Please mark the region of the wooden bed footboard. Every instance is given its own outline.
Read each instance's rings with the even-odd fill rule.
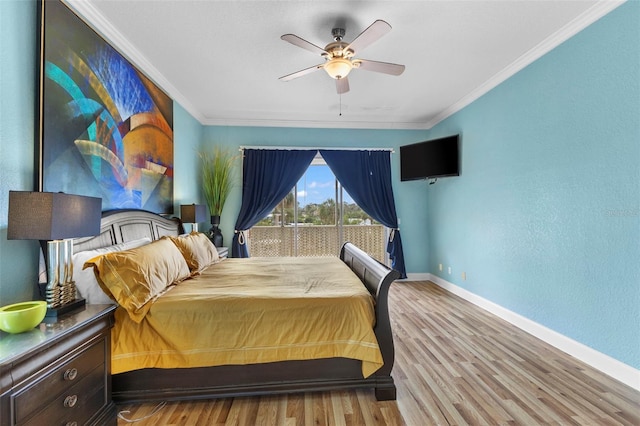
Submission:
[[[112,377],[113,400],[119,403],[158,400],[182,400],[296,392],[322,391],[335,389],[374,388],[377,400],[392,400],[396,398],[396,389],[391,373],[394,362],[394,345],[388,309],[388,293],[390,284],[399,277],[399,273],[378,262],[351,243],[345,243],[341,249],[340,257],[360,279],[375,298],[376,322],[374,329],[385,364],[371,376],[363,379],[361,361],[343,358],[296,361],[284,361],[265,364],[233,365],[198,368],[172,369],[146,369],[117,374]],[[184,232],[179,220],[164,218],[153,213],[137,210],[104,212],[100,236],[78,239],[73,243],[76,251],[93,249],[145,237],[155,240],[165,235],[177,235]]]
[[[385,266],[351,243],[347,242],[343,246],[340,253],[340,258],[360,279],[374,297],[376,302],[376,324],[374,329],[383,358],[385,364],[374,374],[382,380],[388,383],[388,390],[384,390],[385,386],[381,383],[376,388],[376,395],[379,400],[395,399],[395,388],[391,374],[394,362],[394,348],[393,337],[389,315],[388,294],[391,283],[400,277],[400,273]],[[385,397],[381,394],[387,392],[394,396]]]

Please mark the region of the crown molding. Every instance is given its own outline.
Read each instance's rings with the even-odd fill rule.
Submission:
[[[244,119],[217,117],[218,118],[205,117],[180,91],[119,32],[111,24],[88,0],[61,0],[79,15],[82,19],[132,63],[142,71],[163,90],[176,101],[202,125],[236,126],[289,127],[324,128],[383,129],[401,129],[428,130],[473,102],[521,70],[582,30],[623,4],[627,0],[604,0],[600,1],[559,30],[527,52],[462,98],[428,121],[422,123],[406,122],[390,123],[346,121],[273,120],[269,119],[249,118]]]
[[[622,4],[627,0],[602,0],[597,3],[560,29],[518,58],[468,94],[426,123],[425,128],[430,129],[440,122],[459,111],[514,75],[521,70],[575,35],[593,23],[606,15]]]
[[[177,88],[171,84],[169,80],[138,50],[121,33],[115,29],[109,21],[95,8],[91,2],[84,0],[61,0],[85,21],[84,22],[105,39],[108,43],[141,71],[159,87],[169,95],[172,99],[176,101],[197,120],[202,124],[206,119]]]
[[[301,128],[319,128],[342,129],[397,130],[427,130],[425,123],[413,122],[382,122],[360,121],[351,121],[339,119],[334,121],[322,120],[317,121],[300,119],[283,120],[252,118],[241,119],[235,118],[231,119],[219,118],[206,119],[200,124],[215,126],[235,126],[258,127],[278,127]]]

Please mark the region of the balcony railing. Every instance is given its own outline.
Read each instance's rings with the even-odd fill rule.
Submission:
[[[384,225],[346,225],[342,226],[343,241],[339,241],[339,229],[335,226],[301,225],[297,226],[254,226],[248,233],[248,248],[252,257],[270,257],[293,256],[303,257],[314,256],[338,256],[343,242],[351,242],[381,262],[385,263],[386,231]]]

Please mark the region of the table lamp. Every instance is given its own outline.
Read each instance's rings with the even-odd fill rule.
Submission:
[[[48,282],[46,287],[47,317],[55,317],[84,306],[86,300],[77,298],[72,266],[73,246],[72,238],[94,236],[100,234],[101,210],[102,198],[49,192],[9,191],[9,198],[7,240],[40,240],[43,247],[43,242],[47,241],[46,257]]]
[[[205,205],[200,205],[192,204],[190,205],[181,205],[180,208],[181,214],[180,212],[181,219],[183,223],[192,223],[192,232],[198,232],[198,223],[203,222],[207,220],[207,211]]]

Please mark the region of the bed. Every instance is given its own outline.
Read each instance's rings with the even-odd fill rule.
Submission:
[[[377,400],[394,400],[396,389],[391,373],[394,361],[394,348],[387,301],[389,286],[400,274],[378,262],[349,242],[341,248],[339,261],[334,258],[261,258],[217,260],[193,266],[190,258],[183,252],[191,275],[163,289],[144,303],[131,308],[127,298],[116,310],[116,323],[113,331],[112,376],[113,399],[119,403],[159,400],[181,400],[361,388],[373,388]],[[83,296],[88,292],[79,279],[81,273],[94,273],[103,287],[107,281],[107,259],[123,258],[126,253],[147,251],[147,258],[155,258],[158,252],[151,252],[149,247],[164,244],[162,251],[164,257],[171,240],[182,250],[183,238],[195,240],[204,234],[184,234],[181,222],[138,209],[103,212],[100,236],[74,240],[74,276]],[[190,350],[189,355],[169,362],[174,345],[169,338],[154,336],[153,341],[168,340],[168,349],[139,348],[136,353],[152,354],[136,360],[136,356],[117,352],[121,342],[144,340],[123,336],[123,328],[141,336],[175,326],[180,330],[184,341],[199,341],[209,334],[220,334],[235,350],[224,350],[212,343]],[[287,321],[275,316],[270,306],[285,306],[283,298],[290,292],[295,294],[294,303],[314,303],[286,311],[285,317],[299,318],[289,323],[305,325],[306,318],[293,316],[295,311],[319,312],[300,335],[302,340],[313,330],[333,330],[337,334],[325,339],[324,335],[307,341],[291,343],[294,328],[288,329]],[[331,310],[349,302],[314,295],[321,275],[333,276],[335,270],[337,280],[332,286],[339,289],[348,288],[342,282],[349,282],[355,293],[358,306],[345,305],[349,315],[363,316],[369,330],[353,326],[355,319],[340,316]],[[233,318],[228,325],[222,325],[232,312],[238,291],[245,302],[266,306],[256,318],[241,313],[242,322]],[[302,353],[279,347],[272,350],[269,339],[285,339],[285,346],[301,347]],[[217,314],[214,325],[199,326],[203,311]],[[212,350],[223,355],[223,361],[209,362],[205,353]],[[227,295],[225,277],[240,284],[241,290],[234,287]],[[202,295],[209,292],[222,294],[223,300],[212,301]],[[330,349],[315,347],[315,342],[323,340],[335,346]],[[223,334],[235,328],[243,329],[239,336]],[[175,308],[180,300],[187,300],[188,308]],[[320,272],[312,272],[309,262],[318,263]],[[251,263],[255,269],[250,272],[238,268]],[[121,270],[115,270],[119,279],[127,281]],[[112,298],[119,290],[115,287],[108,287]],[[262,286],[268,294],[253,295]],[[87,265],[80,273],[76,260]],[[269,281],[278,286],[276,291],[268,289]],[[109,252],[112,246],[124,251]],[[297,289],[300,279],[305,290]],[[280,277],[270,275],[279,271]]]

